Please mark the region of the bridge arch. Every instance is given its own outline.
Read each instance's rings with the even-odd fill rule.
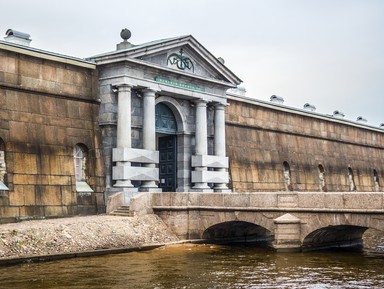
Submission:
[[[273,233],[267,229],[259,225],[253,223],[242,221],[227,221],[211,226],[204,231],[202,235],[202,239],[204,239],[215,242],[265,242],[273,240]]]
[[[340,244],[336,247],[355,245],[362,245],[362,236],[367,229],[375,229],[380,231],[384,231],[384,225],[382,221],[369,214],[346,214],[331,214],[307,219],[307,223],[301,227],[302,244],[303,248],[324,247],[332,247],[332,244]]]
[[[377,215],[365,214],[339,213],[328,213],[324,214],[313,215],[312,217],[306,218],[306,224],[301,226],[301,232],[302,240],[311,233],[317,230],[325,228],[332,226],[349,226],[362,227],[384,231],[384,223],[381,218],[378,220]],[[300,214],[296,216],[300,218]]]
[[[368,228],[359,226],[347,225],[337,225],[335,226],[330,226],[321,228],[314,231],[307,235],[304,239],[302,245],[303,250],[324,248],[337,247],[362,247],[363,245],[362,237],[364,233]]]

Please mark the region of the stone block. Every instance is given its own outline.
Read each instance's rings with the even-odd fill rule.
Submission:
[[[33,154],[17,153],[15,154],[14,155],[14,173],[29,174],[36,174],[37,172],[36,155]]]
[[[199,196],[198,201],[198,205],[201,206],[214,206],[221,207],[225,206],[225,195],[220,193],[200,193]]]
[[[278,207],[278,198],[276,193],[270,192],[272,193],[264,193],[250,194],[250,207],[260,207],[269,208]]]
[[[324,202],[325,208],[337,209],[341,209],[344,208],[344,196],[343,198],[344,193],[339,193],[335,192],[337,193],[324,193]]]
[[[283,207],[294,208],[298,206],[298,198],[297,194],[291,193],[279,193],[278,196],[278,207]]]
[[[227,184],[229,181],[229,177],[228,172],[212,171],[192,171],[192,183],[222,183]]]
[[[343,197],[344,199],[344,208],[347,209],[384,209],[383,202],[383,193],[360,193],[353,192],[349,193],[344,193]]]
[[[154,151],[142,149],[126,148],[114,148],[113,151],[113,161],[116,162],[120,161],[121,162],[134,162],[139,163],[158,164],[159,162],[159,153],[158,151]]]
[[[246,193],[229,193],[224,195],[224,206],[227,207],[249,207],[250,203],[250,194]]]
[[[64,206],[45,206],[44,209],[44,215],[47,216],[51,217],[56,216],[63,216],[67,215],[67,208]]]
[[[174,206],[184,206],[188,205],[189,195],[188,193],[170,193],[171,195],[171,205]]]
[[[159,173],[159,169],[157,168],[143,167],[135,167],[127,166],[123,165],[125,166],[114,166],[113,169],[112,173],[113,177],[113,180],[128,180],[149,181],[158,181]]]
[[[228,157],[224,157],[211,155],[193,155],[192,158],[192,167],[202,167],[221,168],[228,168],[229,164]]]
[[[52,205],[61,205],[62,203],[60,186],[50,186],[38,185],[35,190],[36,194],[36,204],[45,206]]]
[[[325,206],[325,200],[324,193],[318,192],[300,192],[297,194],[298,200],[298,207],[303,208],[324,208]]]

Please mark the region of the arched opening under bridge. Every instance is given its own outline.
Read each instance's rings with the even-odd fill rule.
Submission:
[[[253,223],[242,221],[229,221],[214,225],[206,229],[203,233],[202,238],[210,242],[215,243],[268,243],[274,240],[273,233],[261,226],[257,225]]]
[[[362,237],[364,233],[368,228],[366,227],[347,225],[338,225],[336,226],[330,226],[318,229],[314,231],[307,235],[303,241],[302,247],[304,251],[312,250],[329,249],[340,248],[363,249],[363,241]]]

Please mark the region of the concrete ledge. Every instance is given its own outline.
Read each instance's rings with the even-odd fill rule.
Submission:
[[[320,213],[347,213],[370,214],[384,214],[384,209],[380,210],[375,209],[371,210],[353,209],[332,209],[326,208],[322,209],[302,208],[279,208],[273,207],[275,208],[245,207],[225,207],[203,206],[152,206],[154,211],[189,211],[193,210],[202,211],[236,211],[253,212],[251,211],[258,212],[297,212]]]
[[[218,210],[261,211],[277,211],[318,212],[341,212],[364,213],[379,213],[384,212],[384,192],[278,192],[246,193],[223,193],[179,192],[171,193],[158,193],[152,195],[154,207],[172,207],[179,206],[192,209],[194,208]]]
[[[10,258],[0,259],[0,266],[5,266],[14,265],[22,263],[39,262],[44,262],[64,259],[84,257],[99,256],[101,255],[125,253],[137,251],[145,251],[155,249],[163,246],[166,244],[143,244],[145,245],[135,247],[119,248],[114,248],[97,250],[89,251],[55,254],[50,255],[32,256],[28,256],[16,258]]]

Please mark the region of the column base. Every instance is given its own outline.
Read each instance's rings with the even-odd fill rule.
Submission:
[[[117,180],[115,184],[114,183],[113,187],[122,188],[134,188],[134,187],[131,182],[130,180]]]
[[[213,188],[215,192],[229,193],[233,191],[231,190],[227,187],[227,184],[223,183],[218,183],[216,184],[215,184],[214,188]]]

